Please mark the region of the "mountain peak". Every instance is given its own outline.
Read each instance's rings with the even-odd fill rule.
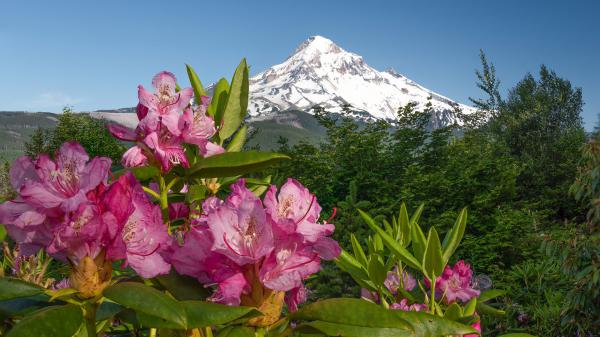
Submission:
[[[433,108],[437,113],[436,124],[445,125],[455,122],[459,116],[453,116],[453,101],[421,86],[392,69],[380,72],[366,64],[361,56],[344,50],[329,39],[322,36],[312,36],[300,44],[291,56],[284,61],[250,78],[250,96],[249,113],[254,117],[271,115],[287,110],[293,109],[308,112],[317,104],[331,112],[340,112],[343,106],[350,104],[357,113],[368,118],[395,120],[397,109],[409,103],[416,103],[418,108],[424,108],[429,102],[428,98],[432,97]],[[465,112],[469,112],[473,108],[461,105]]]
[[[300,54],[306,54],[311,55],[318,54],[339,53],[346,52],[338,46],[331,40],[322,36],[316,35],[310,37],[299,45],[294,52],[290,57]]]

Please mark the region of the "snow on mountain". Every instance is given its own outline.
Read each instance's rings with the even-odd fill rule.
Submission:
[[[278,112],[292,109],[310,112],[314,106],[320,106],[331,112],[340,112],[344,104],[349,104],[353,111],[361,112],[363,117],[390,120],[396,119],[396,111],[410,102],[415,102],[418,108],[423,108],[430,96],[434,112],[433,126],[447,125],[454,122],[462,123],[453,112],[453,104],[457,104],[450,99],[425,88],[391,69],[381,72],[367,65],[361,56],[344,50],[328,39],[321,36],[313,36],[301,44],[283,63],[273,66],[250,79],[250,94],[249,113],[252,119],[267,119]],[[464,113],[472,113],[475,109],[466,105],[458,104]]]

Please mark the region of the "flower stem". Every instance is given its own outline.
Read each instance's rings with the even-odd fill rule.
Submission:
[[[165,181],[164,177],[162,174],[158,176],[159,180],[159,191],[160,193],[159,198],[160,206],[162,211],[163,219],[164,223],[168,225],[169,223],[168,201],[168,188]]]
[[[93,304],[89,304],[84,307],[84,318],[86,326],[87,336],[90,337],[97,337],[96,330],[96,318],[97,304],[95,303],[91,303]]]
[[[436,283],[436,279],[435,275],[433,275],[433,279],[434,280],[430,281],[431,285],[431,306],[430,311],[431,309],[431,314],[434,315],[435,313],[435,299]]]

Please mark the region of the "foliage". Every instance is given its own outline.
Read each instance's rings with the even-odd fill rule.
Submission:
[[[76,141],[84,147],[90,156],[103,156],[111,158],[116,163],[118,163],[125,149],[124,145],[110,135],[105,126],[105,122],[100,119],[94,118],[86,114],[75,113],[69,107],[65,107],[62,114],[57,117],[58,121],[56,127],[52,129],[39,128],[34,132],[29,141],[25,145],[25,153],[29,156],[33,158],[42,153],[54,154],[64,142],[71,141]]]

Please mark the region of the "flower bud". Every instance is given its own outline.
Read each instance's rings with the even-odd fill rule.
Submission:
[[[78,265],[74,265],[69,280],[71,285],[74,289],[78,290],[82,298],[91,298],[99,295],[108,285],[111,279],[112,271],[111,262],[104,259],[104,254],[100,254],[94,259],[88,256],[86,256],[80,261]]]
[[[257,308],[259,311],[263,313],[263,316],[253,318],[248,321],[248,325],[258,327],[266,327],[271,325],[277,322],[280,318],[283,307],[285,292],[281,291],[271,291],[270,293],[264,300]]]

